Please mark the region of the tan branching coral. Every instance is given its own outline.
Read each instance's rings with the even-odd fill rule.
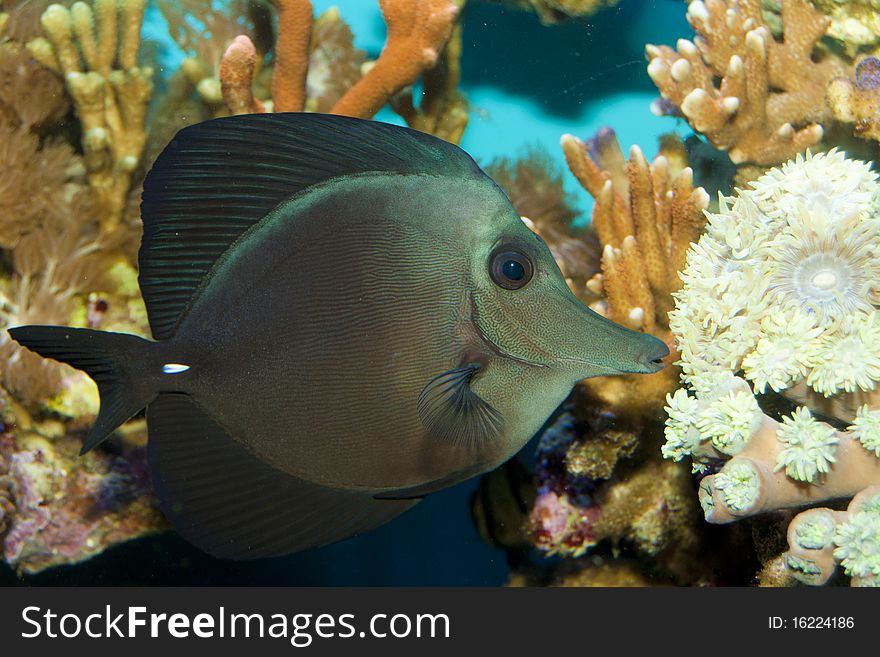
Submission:
[[[697,35],[693,41],[680,39],[675,50],[666,46],[647,45],[646,50],[649,61],[648,72],[664,98],[654,106],[655,112],[663,114],[681,112],[695,130],[703,134],[716,147],[727,151],[733,163],[777,164],[818,143],[823,138],[823,125],[833,120],[824,98],[829,81],[846,73],[846,67],[832,56],[825,56],[815,47],[831,21],[804,0],[782,0],[782,35],[775,39],[762,15],[761,0],[695,0],[690,3],[687,16]]]
[[[60,4],[51,5],[42,16],[42,24],[47,38],[34,40],[28,45],[32,55],[43,64],[64,74],[66,85],[82,127],[82,144],[89,181],[103,210],[101,225],[104,232],[111,232],[121,221],[133,174],[139,163],[146,138],[145,122],[147,106],[152,93],[152,68],[138,66],[137,57],[140,44],[140,32],[146,0],[95,0],[93,5],[78,1],[69,9]]]
[[[703,211],[708,205],[708,196],[702,188],[693,186],[693,174],[689,167],[676,170],[662,153],[649,165],[640,148],[633,146],[627,163],[612,130],[604,128],[588,144],[571,135],[563,135],[561,143],[570,169],[580,183],[595,199],[592,222],[602,245],[602,273],[586,283],[591,291],[604,294],[605,302],[593,307],[615,321],[634,329],[652,333],[673,347],[666,314],[673,304],[671,294],[682,286],[677,273],[683,267],[687,249],[699,236],[705,222]],[[612,406],[624,405],[632,410],[633,403],[644,410],[657,411],[666,393],[674,388],[677,373],[670,367],[654,375],[598,379],[584,383]],[[677,357],[673,349],[666,362],[673,363]]]
[[[106,200],[87,178],[83,161],[65,140],[53,135],[69,107],[63,77],[33,60],[22,44],[10,39],[0,43],[0,157],[5,164],[0,170],[0,247],[3,251],[0,282],[0,384],[29,409],[38,408],[70,382],[83,378],[54,362],[39,359],[9,340],[5,327],[26,323],[69,324],[85,293],[113,287],[106,273],[121,259],[120,246],[126,231],[108,231]],[[101,57],[110,62],[117,56],[116,45]],[[72,78],[88,78],[92,73],[73,72],[68,77],[68,87]],[[84,5],[79,4],[67,14],[82,13]],[[123,58],[129,65],[137,46]],[[93,64],[100,60],[95,51],[90,50]],[[60,65],[52,47],[53,63]],[[66,55],[79,56],[75,49]]]

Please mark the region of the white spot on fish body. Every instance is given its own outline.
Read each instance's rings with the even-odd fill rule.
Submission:
[[[190,368],[190,366],[183,364],[173,363],[169,363],[162,366],[162,370],[164,374],[179,374],[188,371]]]

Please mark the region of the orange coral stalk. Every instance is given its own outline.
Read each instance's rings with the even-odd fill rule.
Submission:
[[[781,424],[765,415],[761,424],[742,451],[727,462],[719,473],[735,473],[738,467],[748,468],[755,478],[758,492],[750,502],[735,509],[728,504],[718,486],[718,474],[707,476],[701,481],[700,498],[708,523],[723,524],[768,511],[801,506],[817,502],[855,496],[861,490],[880,482],[880,460],[848,432],[837,432],[838,442],[835,453],[835,459],[828,472],[823,475],[820,485],[814,485],[793,479],[777,466],[779,454],[786,445],[776,436]]]
[[[660,155],[650,164],[637,146],[632,148],[629,162],[625,160],[613,130],[605,127],[586,143],[571,135],[563,135],[561,142],[569,167],[581,184],[595,199],[591,222],[603,247],[602,272],[587,283],[587,290],[605,295],[607,306],[592,306],[611,319],[633,329],[651,333],[668,344],[672,353],[665,360],[669,365],[678,358],[668,326],[667,312],[673,305],[671,294],[682,285],[677,273],[684,267],[687,248],[699,235],[705,223],[704,211],[710,198],[701,187],[694,188],[691,168],[671,167],[666,155]],[[638,415],[655,413],[665,397],[677,384],[677,370],[670,367],[656,374],[590,380],[583,383],[601,402],[622,412]]]
[[[234,115],[261,112],[265,111],[262,103],[253,96],[252,87],[257,60],[256,48],[250,38],[244,34],[236,37],[224,53],[220,68],[221,93],[230,113]]]
[[[309,0],[274,0],[278,13],[278,37],[275,48],[275,67],[272,79],[271,91],[275,112],[304,111],[306,96],[306,79],[308,71],[311,33],[313,18],[313,10]]]
[[[603,263],[604,282],[611,318],[634,328],[654,332],[655,317],[664,328],[667,324],[665,314],[671,307],[671,294],[681,286],[677,273],[683,268],[687,248],[699,235],[705,222],[703,211],[708,205],[708,196],[702,188],[694,188],[692,170],[686,167],[672,176],[667,158],[661,154],[650,165],[638,147],[632,147],[629,163],[625,161],[613,131],[604,128],[587,144],[571,135],[564,135],[561,142],[569,167],[584,187],[596,200],[591,221],[605,247],[604,257],[618,255],[614,264]],[[621,259],[617,253],[621,251],[637,255]],[[653,303],[648,303],[645,296],[653,296]],[[633,244],[626,246],[627,240],[634,240]]]
[[[633,234],[634,230],[628,204],[628,185],[623,158],[613,131],[603,129],[598,132],[596,138],[592,142],[602,154],[596,156],[600,161],[594,161],[587,146],[584,142],[570,134],[563,135],[560,141],[569,168],[585,190],[597,200],[593,213],[592,222],[602,244],[609,244],[616,248],[620,248],[623,240],[627,235]],[[622,166],[617,166],[618,159]]]
[[[435,64],[442,48],[451,35],[458,8],[452,0],[380,0],[380,7],[388,28],[388,40],[380,56],[368,73],[351,88],[332,109],[331,113],[366,118],[372,117],[388,100],[398,90],[415,82],[421,73]]]

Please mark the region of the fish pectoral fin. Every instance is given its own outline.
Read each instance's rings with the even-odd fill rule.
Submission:
[[[501,414],[471,389],[470,384],[473,377],[480,371],[479,364],[469,364],[462,367],[447,371],[431,380],[422,391],[418,400],[418,412],[423,425],[429,434],[441,440],[464,446],[472,446],[494,440],[499,436],[503,421]]]
[[[162,510],[180,534],[201,549],[217,557],[236,559],[251,559],[283,555],[341,540],[377,527],[414,505],[419,500],[376,500],[370,494],[326,487],[294,477],[262,461],[231,436],[186,394],[162,393],[148,407],[149,442],[148,457]]]

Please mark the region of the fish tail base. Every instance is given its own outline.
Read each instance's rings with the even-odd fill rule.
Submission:
[[[145,355],[154,343],[132,335],[87,329],[80,329],[56,326],[23,326],[8,330],[9,334],[20,344],[39,355],[68,364],[88,374],[98,386],[100,397],[100,410],[80,453],[86,453],[104,440],[121,425],[147,406],[155,394],[151,392],[147,377],[138,376],[139,370],[150,361]]]

